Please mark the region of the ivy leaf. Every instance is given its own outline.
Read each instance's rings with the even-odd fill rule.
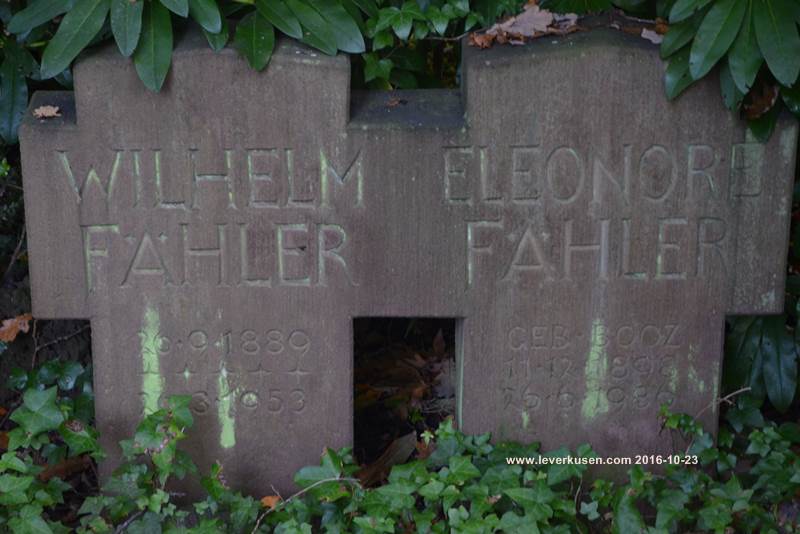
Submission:
[[[676,520],[682,516],[685,510],[685,505],[689,502],[689,497],[686,492],[675,489],[666,489],[660,493],[657,502],[656,528],[671,530]]]
[[[644,522],[636,506],[634,497],[628,493],[631,490],[626,490],[616,504],[613,511],[613,515],[612,534],[625,534],[642,532],[644,529]]]
[[[768,396],[772,404],[781,412],[785,412],[793,401],[797,383],[797,355],[794,340],[786,330],[784,316],[780,315],[766,318],[761,350],[764,354],[763,371]]]
[[[693,78],[697,80],[705,76],[711,69],[724,55],[728,50],[739,32],[745,14],[746,6],[741,0],[717,0],[704,18],[695,37],[691,50],[690,61],[690,72]]]
[[[770,70],[778,81],[784,85],[790,86],[795,83],[800,72],[800,35],[798,35],[797,23],[794,19],[790,4],[784,0],[760,0],[753,12],[755,31],[758,44]]]
[[[480,476],[480,472],[476,466],[472,463],[470,456],[452,456],[449,461],[449,473],[446,481],[455,484],[462,484],[467,481]]]
[[[685,49],[671,58],[665,74],[665,87],[668,100],[672,100],[678,96],[694,82],[689,72],[689,57],[690,51],[687,46]]]
[[[365,51],[365,45],[361,31],[355,21],[344,8],[333,0],[315,0],[313,5],[332,28],[335,32],[337,47],[340,50],[350,53],[361,53]]]
[[[599,503],[596,501],[589,502],[591,503],[581,502],[580,513],[586,516],[591,521],[597,520],[600,516],[598,509]]]
[[[23,474],[28,472],[28,468],[24,462],[12,452],[5,452],[0,459],[0,472],[10,470],[16,471]]]
[[[108,13],[110,8],[110,0],[77,0],[75,7],[65,15],[56,33],[45,48],[42,58],[41,73],[41,79],[47,79],[52,78],[68,68],[73,59],[91,42],[101,29]]]
[[[268,63],[274,49],[275,41],[273,26],[255,10],[247,15],[237,24],[234,39],[234,44],[237,49],[247,60],[251,68],[258,71],[263,70]]]
[[[189,0],[158,0],[162,5],[174,13],[184,18],[188,17],[189,11]]]
[[[70,456],[77,456],[84,453],[93,453],[100,450],[97,440],[97,431],[90,427],[77,426],[77,428],[69,423],[60,426],[59,432],[70,450]]]
[[[440,35],[444,35],[447,29],[450,20],[437,6],[430,6],[426,12],[427,17],[433,27],[434,31]],[[486,20],[492,20],[491,18]]]
[[[416,488],[414,484],[406,482],[397,482],[384,485],[375,490],[380,496],[384,498],[386,502],[392,510],[397,511],[412,509],[414,505],[415,501],[413,494]]]
[[[140,42],[134,55],[134,65],[140,78],[148,89],[156,92],[160,90],[164,82],[170,67],[173,43],[171,19],[169,11],[158,2],[148,2],[145,8],[143,16],[143,30]]]
[[[30,476],[18,476],[7,474],[0,475],[0,493],[6,493],[23,492],[34,482],[34,477]]]
[[[84,373],[84,368],[80,363],[73,361],[65,363],[61,371],[57,380],[57,383],[60,389],[64,391],[69,391],[74,387],[78,377]]]
[[[127,57],[133,54],[140,37],[142,21],[142,14],[145,0],[138,0],[134,1],[126,0],[111,0],[110,17],[112,33],[122,55]]]
[[[23,405],[13,412],[10,419],[18,424],[30,435],[35,435],[45,431],[55,430],[63,422],[64,418],[56,403],[57,386],[45,390],[27,389],[23,395]]]
[[[19,34],[27,32],[38,26],[42,25],[72,9],[75,0],[36,0],[23,9],[15,13],[9,22],[7,29],[10,33]]]
[[[189,428],[194,424],[194,419],[190,407],[192,397],[189,395],[174,395],[169,397],[168,402],[168,409],[175,424],[180,428]]]
[[[255,6],[259,13],[268,21],[282,32],[287,35],[296,39],[301,39],[304,35],[299,21],[288,7],[282,2],[271,0],[255,0]]]
[[[549,503],[553,501],[555,495],[546,484],[543,480],[539,480],[534,488],[523,487],[507,489],[503,493],[523,508],[530,517],[536,521],[545,521],[553,516],[553,510]]]
[[[377,54],[373,53],[363,54],[365,61],[364,73],[365,75],[365,83],[376,79],[388,80],[394,63],[388,58],[378,59]]]
[[[304,41],[328,55],[335,55],[337,51],[337,38],[330,26],[322,17],[317,10],[304,2],[300,0],[286,0],[286,2],[292,12],[299,20],[302,26],[306,30],[304,33]]]
[[[222,26],[221,16],[215,0],[189,0],[189,13],[194,20],[205,30],[211,33],[220,33]]]
[[[313,484],[321,482],[322,480],[338,478],[339,475],[337,470],[324,466],[307,466],[300,469],[294,476],[294,482],[303,489]]]
[[[746,13],[739,33],[728,55],[728,61],[732,77],[740,92],[746,93],[753,84],[760,68],[764,61],[758,46],[753,23],[753,0],[748,0]]]
[[[672,7],[669,14],[669,21],[671,25],[682,21],[688,18],[709,4],[712,0],[678,0]]]
[[[377,32],[385,29],[391,27],[399,39],[406,41],[410,34],[414,20],[425,20],[424,16],[419,10],[419,6],[411,2],[406,2],[401,9],[394,6],[381,9],[379,15],[375,30]]]
[[[18,128],[24,116],[28,97],[28,90],[22,66],[12,56],[5,59],[0,67],[0,137],[9,145],[16,143],[18,138]]]
[[[433,500],[437,498],[444,489],[446,485],[439,480],[433,479],[426,484],[419,488],[418,493],[423,497],[429,500]]]

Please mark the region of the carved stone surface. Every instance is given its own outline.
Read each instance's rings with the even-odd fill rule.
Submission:
[[[716,81],[702,81],[672,104],[662,96],[663,65],[654,46],[626,34],[597,30],[560,39],[482,51],[465,48],[462,91],[414,91],[399,95],[404,103],[389,106],[390,93],[349,94],[349,59],[327,57],[284,40],[265,73],[254,73],[231,49],[214,54],[199,35],[188,34],[177,48],[167,85],[159,95],[144,90],[131,63],[110,46],[77,63],[73,93],[37,93],[31,106],[60,105],[63,117],[40,122],[29,115],[21,132],[34,313],[41,318],[91,318],[97,419],[105,447],[113,451],[142,415],[170,393],[191,393],[196,421],[188,447],[202,468],[219,459],[231,484],[256,493],[288,490],[295,469],[316,462],[324,446],[346,446],[352,439],[352,319],[359,316],[458,317],[460,386],[458,418],[466,432],[494,431],[496,437],[543,441],[546,448],[590,442],[603,456],[669,452],[671,444],[659,435],[658,408],[663,403],[696,414],[718,394],[725,315],[781,311],[797,124],[785,116],[765,146],[749,138],[741,121],[722,107]],[[717,411],[708,409],[702,420],[714,429]]]

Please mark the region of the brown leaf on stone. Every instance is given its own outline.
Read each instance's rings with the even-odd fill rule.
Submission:
[[[385,105],[389,108],[393,108],[398,106],[407,104],[408,102],[407,100],[398,98],[397,97],[393,97],[388,99]]]
[[[578,30],[577,22],[578,18],[576,14],[555,14],[545,9],[541,9],[536,2],[530,1],[524,6],[523,12],[496,24],[482,34],[474,33],[470,34],[469,45],[487,49],[495,43],[499,44],[524,45],[528,40],[547,35],[564,35]]]
[[[59,106],[44,105],[38,107],[33,110],[33,115],[38,119],[42,119],[60,117],[61,115]]]
[[[669,29],[669,25],[666,20],[661,18],[657,18],[655,23],[654,30],[661,35],[665,35]]]
[[[417,453],[417,458],[421,460],[427,459],[436,449],[436,444],[432,441],[427,444],[423,441],[418,441],[415,446]]]
[[[751,120],[758,119],[772,109],[777,101],[779,94],[778,85],[763,81],[761,83],[753,86],[745,99],[743,106],[744,113],[747,119]]]
[[[549,10],[542,10],[537,4],[527,4],[522,13],[492,27],[487,33],[505,33],[521,37],[534,37],[538,34],[547,32],[549,27],[554,21],[554,16]]]
[[[6,450],[8,448],[9,440],[7,432],[0,431],[0,449]]]
[[[27,333],[29,330],[29,323],[32,319],[32,315],[30,313],[26,313],[13,318],[3,320],[2,324],[0,327],[0,341],[7,342],[12,342],[20,332]]]
[[[473,32],[469,34],[469,40],[468,42],[470,46],[474,46],[483,49],[490,48],[495,40],[495,35],[486,33],[480,34]]]
[[[55,477],[59,478],[63,480],[74,474],[89,468],[92,463],[88,455],[82,455],[80,456],[66,459],[54,465],[46,467],[43,471],[38,474],[39,481],[46,482]]]
[[[271,496],[266,496],[260,499],[261,504],[264,508],[273,509],[282,501],[281,497],[276,495],[269,495]]]

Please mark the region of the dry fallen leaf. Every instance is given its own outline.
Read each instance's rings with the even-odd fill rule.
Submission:
[[[743,106],[744,113],[747,119],[751,120],[758,119],[772,109],[777,101],[779,94],[778,86],[767,82],[763,82],[758,85],[754,85],[748,94]]]
[[[555,14],[545,9],[541,9],[535,2],[528,2],[524,7],[523,12],[504,21],[497,23],[483,34],[473,33],[469,35],[469,45],[481,48],[490,48],[495,42],[500,44],[523,45],[527,40],[546,35],[564,35],[578,30],[577,22],[578,18],[576,14]]]
[[[488,33],[497,33],[504,32],[512,35],[524,37],[534,37],[538,33],[545,33],[554,20],[553,14],[547,10],[542,10],[538,5],[532,4],[527,4],[522,13],[503,22],[495,25]]]
[[[663,40],[663,36],[656,31],[647,28],[643,28],[641,32],[641,37],[655,44],[660,44]]]
[[[405,462],[414,451],[417,446],[416,432],[413,431],[396,439],[391,443],[380,457],[372,464],[364,467],[357,472],[355,476],[360,480],[365,487],[371,487],[383,480],[389,473],[394,465],[401,464]]]
[[[389,108],[393,108],[398,106],[407,104],[407,100],[398,98],[397,97],[393,97],[393,98],[388,99],[385,105]]]
[[[38,479],[43,482],[46,482],[53,478],[58,478],[65,479],[74,474],[89,468],[91,465],[91,458],[87,455],[81,455],[81,456],[65,459],[56,464],[48,466],[38,474]]]
[[[260,501],[264,508],[273,509],[279,504],[281,500],[281,496],[273,495],[263,497]]]
[[[33,110],[33,114],[37,119],[41,119],[52,118],[61,116],[60,110],[59,106],[45,105],[36,108]]]
[[[27,333],[29,330],[29,323],[33,316],[29,313],[26,313],[13,318],[3,320],[2,325],[0,328],[0,341],[7,342],[12,342],[20,332]]]
[[[424,441],[418,441],[415,446],[417,453],[417,458],[421,460],[427,459],[436,449],[436,442],[432,441],[426,444]]]
[[[495,35],[486,33],[480,34],[474,32],[469,34],[469,45],[484,49],[491,47],[495,39]]]

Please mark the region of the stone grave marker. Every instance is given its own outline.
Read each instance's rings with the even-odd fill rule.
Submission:
[[[316,462],[324,446],[347,446],[352,440],[352,320],[364,316],[458,318],[459,422],[466,432],[494,431],[495,437],[542,441],[546,448],[590,442],[600,454],[628,456],[672,451],[659,431],[659,404],[696,414],[718,395],[725,314],[780,312],[798,124],[784,116],[767,145],[749,138],[742,120],[723,109],[716,80],[699,82],[674,103],[663,98],[661,61],[656,48],[643,40],[605,29],[485,51],[465,48],[462,90],[404,92],[399,106],[383,93],[350,93],[350,63],[283,40],[265,73],[252,72],[233,50],[212,53],[200,35],[188,34],[177,47],[166,87],[157,95],[142,88],[131,63],[110,46],[86,57],[75,66],[75,93],[38,92],[30,106],[59,105],[63,117],[40,122],[29,114],[21,132],[33,309],[38,318],[91,318],[97,419],[104,445],[110,452],[169,393],[191,394],[196,423],[187,447],[202,468],[219,459],[232,486],[251,492],[290,491],[295,469]],[[708,409],[701,419],[714,430],[716,409]]]

